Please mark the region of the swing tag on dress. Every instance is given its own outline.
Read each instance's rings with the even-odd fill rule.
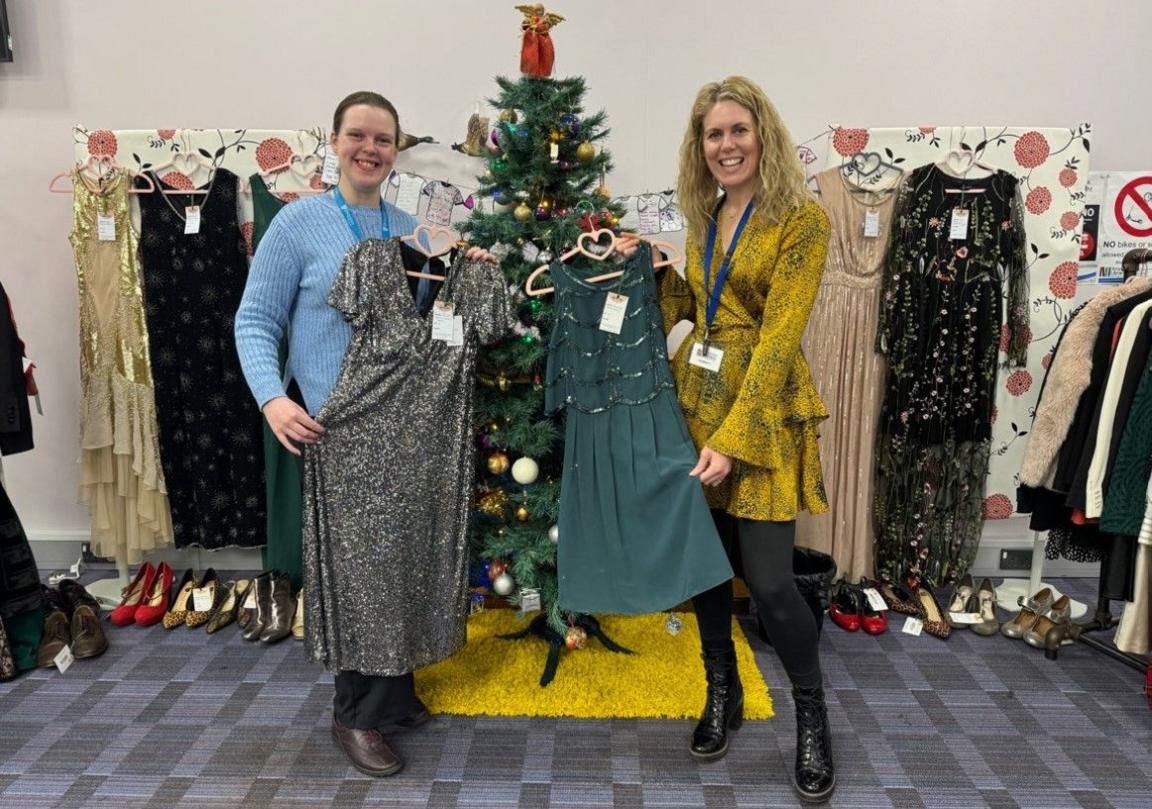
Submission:
[[[700,367],[711,372],[719,372],[724,353],[722,349],[697,341],[693,346],[689,358],[689,364]]]
[[[325,154],[321,177],[321,181],[327,185],[337,185],[339,181],[339,159],[337,154],[331,150],[327,150]]]
[[[600,330],[618,335],[621,332],[628,302],[628,297],[614,292],[609,292],[606,297],[604,307],[599,326]]]
[[[958,207],[953,209],[950,224],[950,240],[964,240],[967,238],[970,210]]]
[[[432,318],[432,331],[431,336],[433,340],[440,340],[451,344],[454,334],[454,304],[437,300],[433,305]]]
[[[876,208],[866,210],[863,228],[863,235],[867,238],[877,238],[879,234],[880,221],[879,212]]]
[[[452,338],[446,343],[450,347],[456,347],[463,346],[464,340],[463,320],[461,315],[453,315],[453,333]]]
[[[190,235],[198,234],[200,232],[201,214],[199,205],[193,205],[185,207],[185,224],[184,235]]]
[[[98,215],[97,219],[98,229],[98,241],[115,241],[116,237],[115,215]]]

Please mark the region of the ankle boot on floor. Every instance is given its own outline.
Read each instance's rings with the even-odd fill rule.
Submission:
[[[728,640],[723,646],[706,647],[702,654],[707,682],[707,697],[702,716],[693,734],[690,752],[695,758],[702,760],[715,760],[724,756],[728,746],[727,731],[739,728],[743,719],[743,691],[737,670],[734,644]]]
[[[250,641],[259,640],[264,630],[267,626],[272,616],[272,591],[274,571],[269,571],[260,575],[254,580],[253,585],[255,600],[255,610],[242,634],[244,639]]]
[[[263,643],[275,643],[287,637],[291,632],[295,601],[291,593],[291,580],[286,572],[278,572],[273,575],[271,583],[271,590],[269,598],[270,610],[259,638]]]
[[[832,794],[836,780],[831,747],[831,741],[824,695],[822,687],[794,687],[793,692],[797,725],[797,743],[795,769],[795,788],[798,795],[805,802],[823,802]]]

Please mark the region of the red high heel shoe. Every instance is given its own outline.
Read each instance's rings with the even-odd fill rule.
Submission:
[[[861,627],[861,620],[862,608],[860,603],[862,596],[855,588],[846,583],[842,583],[837,590],[829,607],[829,614],[832,620],[836,625],[849,632],[857,632]]]
[[[127,626],[135,622],[135,617],[139,607],[143,604],[152,586],[156,573],[156,569],[150,562],[146,562],[139,569],[135,577],[122,592],[122,602],[109,614],[109,620],[115,625],[121,627]]]
[[[174,576],[172,568],[166,562],[160,564],[156,570],[156,574],[151,587],[147,591],[147,595],[145,600],[136,611],[135,622],[140,626],[148,626],[156,624],[162,619],[168,608]]]

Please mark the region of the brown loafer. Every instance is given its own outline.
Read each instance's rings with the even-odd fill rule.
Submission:
[[[374,729],[364,730],[344,727],[333,718],[332,735],[355,769],[369,776],[382,777],[390,776],[400,771],[404,765],[402,760],[389,745],[381,733]]]
[[[396,721],[396,725],[406,730],[411,730],[424,725],[431,719],[431,715],[426,706],[417,698],[417,709],[411,714]]]

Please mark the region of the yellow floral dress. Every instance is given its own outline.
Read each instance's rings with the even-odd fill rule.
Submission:
[[[772,226],[752,217],[736,249],[710,333],[710,344],[725,351],[719,373],[688,364],[692,345],[704,338],[707,297],[703,281],[703,262],[701,246],[688,239],[685,280],[669,269],[660,280],[660,299],[666,332],[682,319],[695,324],[672,360],[673,375],[691,436],[698,449],[707,446],[734,459],[733,471],[720,486],[704,487],[710,507],[723,509],[736,517],[759,520],[788,521],[804,510],[820,514],[828,509],[819,455],[818,426],[829,415],[816,390],[800,342],[820,285],[830,231],[828,219],[818,203],[809,202]],[[723,254],[716,249],[711,275],[714,282]]]

